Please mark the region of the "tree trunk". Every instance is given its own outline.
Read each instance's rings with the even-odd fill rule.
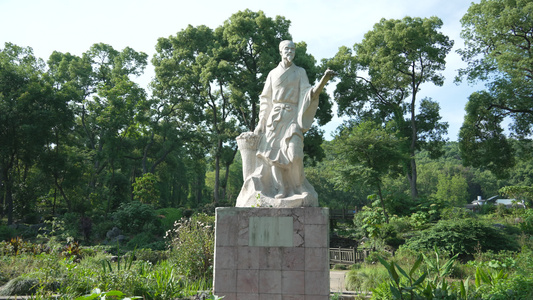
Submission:
[[[219,203],[220,198],[219,193],[220,185],[219,180],[220,182],[220,154],[216,154],[215,161],[215,173],[214,192],[214,203],[217,204]]]
[[[416,161],[414,158],[414,154],[412,154],[413,156],[410,160],[410,173],[408,174],[408,178],[410,186],[411,196],[412,200],[415,201],[418,199],[417,178],[417,170]]]
[[[12,184],[11,179],[9,175],[9,171],[13,165],[14,155],[12,155],[9,162],[1,168],[2,174],[0,175],[2,180],[1,182],[4,188],[5,209],[6,209],[3,213],[7,215],[8,220],[7,221],[7,225],[13,224],[13,207]]]
[[[378,192],[378,193],[380,200],[381,205],[383,210],[383,215],[384,213],[385,220],[388,225],[389,221],[389,220],[387,212],[385,206],[384,200],[382,194],[381,185],[378,178],[377,184]]]
[[[5,177],[4,183],[5,187],[5,191],[6,193],[5,195],[7,210],[7,225],[12,225],[13,223],[13,208],[12,185],[11,180],[6,175]]]
[[[202,185],[203,180],[205,180],[204,176],[201,175],[203,174],[198,174],[197,178],[196,189],[196,199],[197,205],[198,207],[201,202],[202,198],[202,191],[203,183]]]
[[[4,203],[5,205],[5,192],[4,187],[3,170],[1,166],[0,167],[0,218],[3,218],[5,214]]]
[[[65,201],[65,204],[66,202],[68,212],[72,212],[72,204],[70,200],[65,193],[58,181],[56,177],[55,180],[55,185],[56,187],[59,191],[61,195]]]
[[[225,176],[224,181],[225,183],[223,189],[223,195],[222,199],[228,200],[229,201],[231,199],[226,199],[227,195],[227,190],[229,181],[230,167],[234,161],[238,149],[234,149],[233,154],[231,160],[227,161],[225,165]]]
[[[410,164],[409,166],[410,170],[408,179],[409,179],[412,200],[415,201],[418,199],[417,180],[417,169],[415,157],[416,152],[417,138],[416,113],[415,114],[416,93],[416,89],[417,88],[413,87],[411,103],[411,127],[412,131],[411,133],[410,156]]]

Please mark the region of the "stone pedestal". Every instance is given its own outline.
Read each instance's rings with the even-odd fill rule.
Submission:
[[[329,300],[329,261],[328,257],[329,237],[329,209],[316,207],[296,208],[242,208],[216,208],[214,279],[214,293],[219,296],[225,296],[224,300],[264,300],[268,299],[285,300]]]

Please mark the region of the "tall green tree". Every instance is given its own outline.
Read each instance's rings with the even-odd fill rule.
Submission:
[[[359,124],[350,124],[342,129],[335,137],[332,143],[338,162],[336,165],[337,172],[342,173],[342,182],[347,186],[354,185],[355,182],[360,181],[374,187],[376,192],[379,197],[384,213],[385,220],[388,222],[388,216],[385,207],[385,203],[382,190],[382,179],[387,175],[399,170],[398,166],[404,158],[404,154],[398,149],[398,144],[402,142],[394,133],[381,127],[381,125],[372,121],[367,121]]]
[[[24,170],[25,174],[35,161],[37,161],[46,147],[53,143],[53,130],[72,119],[72,115],[67,106],[66,99],[61,96],[52,84],[50,78],[46,75],[44,62],[34,56],[31,48],[23,48],[7,42],[0,51],[0,181],[1,197],[5,206],[9,224],[13,223],[14,201],[23,201],[28,199],[14,199],[13,194],[15,169]],[[23,175],[22,180],[27,177]],[[19,180],[18,184],[23,185]]]
[[[230,101],[231,93],[229,89],[229,83],[234,71],[231,62],[231,54],[223,44],[222,36],[217,34],[211,29],[205,26],[194,27],[190,26],[175,36],[167,38],[160,38],[156,47],[157,53],[153,60],[157,77],[153,83],[154,95],[172,111],[175,118],[184,126],[190,126],[192,132],[196,133],[198,140],[203,139],[206,147],[210,149],[215,165],[215,174],[214,202],[219,203],[221,198],[220,185],[220,173],[227,150],[228,142],[237,136],[234,108]],[[225,160],[233,161],[233,156],[229,159]]]
[[[417,172],[415,156],[416,151],[424,148],[431,149],[436,157],[440,152],[440,148],[444,143],[443,135],[447,132],[447,124],[440,121],[438,104],[428,99],[423,100],[417,106],[422,83],[432,83],[441,87],[445,79],[440,72],[445,69],[445,58],[453,45],[453,41],[439,31],[443,23],[438,17],[424,18],[416,18],[406,17],[401,20],[389,20],[383,19],[368,32],[362,42],[354,44],[353,51],[346,47],[341,47],[335,57],[326,63],[339,73],[340,81],[335,90],[335,97],[341,114],[364,119],[370,118],[384,122],[394,121],[394,127],[405,140],[405,144],[399,145],[410,156],[405,162],[405,172],[410,184],[411,195],[414,200],[418,197],[417,180]],[[416,109],[421,108],[418,114]]]
[[[259,105],[259,97],[268,74],[279,62],[280,58],[278,45],[282,40],[291,39],[289,32],[290,21],[280,16],[273,18],[267,17],[263,11],[254,12],[248,9],[234,14],[221,26],[216,29],[217,34],[221,34],[224,45],[232,55],[231,60],[234,70],[233,78],[230,84],[232,103],[238,113],[235,115],[249,132],[254,130],[258,121]]]
[[[469,199],[468,186],[467,180],[460,174],[447,175],[441,172],[438,177],[437,191],[434,195],[434,197],[443,202],[451,206],[455,206],[459,207],[464,206]]]
[[[282,40],[291,38],[288,29],[290,22],[283,17],[269,18],[262,11],[256,12],[245,10],[232,15],[224,24],[213,30],[205,26],[195,27],[191,26],[171,37],[159,39],[153,63],[156,71],[156,77],[152,85],[158,103],[162,103],[171,110],[182,127],[188,126],[205,149],[209,149],[209,154],[213,161],[215,174],[214,183],[214,202],[218,203],[225,198],[231,167],[237,152],[235,137],[241,132],[254,130],[258,119],[259,97],[269,71],[280,62],[279,44]],[[307,69],[311,82],[315,81],[318,69],[315,58],[306,53],[306,43],[297,43],[297,57],[295,63]],[[329,100],[323,95],[325,103],[321,119],[327,121],[331,118]]]
[[[461,20],[463,28],[461,35],[465,42],[465,47],[459,51],[464,61],[468,63],[467,67],[459,72],[458,80],[465,79],[470,82],[486,82],[487,90],[473,93],[469,98],[464,122],[459,137],[462,155],[467,165],[486,167],[501,177],[506,176],[509,168],[515,164],[513,150],[504,132],[503,125],[504,120],[511,120],[510,132],[520,139],[529,139],[533,130],[533,106],[531,105],[533,90],[533,0],[483,0],[478,3],[473,3]]]
[[[105,207],[108,212],[113,204],[112,195],[117,183],[125,184],[125,180],[119,180],[115,178],[135,176],[135,167],[132,163],[136,146],[135,142],[141,134],[147,120],[147,111],[150,107],[145,90],[132,81],[133,77],[141,75],[147,63],[147,55],[127,47],[121,51],[115,50],[112,46],[100,43],[94,45],[80,57],[65,53],[54,52],[48,61],[50,75],[60,90],[69,100],[75,113],[76,124],[70,138],[60,141],[70,147],[75,147],[77,152],[87,154],[82,157],[65,155],[64,157],[76,160],[84,159],[84,165],[88,167],[82,177],[87,181],[86,190],[81,193],[86,197],[84,203],[88,203],[90,199],[107,199]],[[62,185],[66,181],[56,177],[56,184],[67,204],[68,208],[72,209],[70,198]],[[60,147],[66,151],[69,147]]]

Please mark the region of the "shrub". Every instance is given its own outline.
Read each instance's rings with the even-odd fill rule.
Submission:
[[[143,249],[137,249],[135,252],[135,256],[136,260],[141,261],[145,261],[149,262],[153,265],[155,265],[160,262],[168,259],[168,252],[166,251],[159,251],[157,250],[155,251],[151,249],[145,249],[147,248]]]
[[[0,242],[3,241],[7,241],[14,237],[15,237],[15,230],[7,226],[3,225],[1,226],[0,227]]]
[[[397,232],[401,234],[401,233],[405,233],[409,231],[410,231],[411,227],[409,218],[405,217],[394,217],[390,219],[389,224],[394,227]]]
[[[461,219],[472,218],[474,215],[472,211],[465,208],[459,207],[447,207],[442,210],[441,214],[441,218],[444,220],[456,220]]]
[[[395,249],[396,249],[406,241],[398,236],[398,233],[395,226],[391,224],[383,224],[381,229],[380,232],[380,237],[386,245],[390,246]]]
[[[522,214],[521,221],[519,224],[521,230],[525,233],[531,235],[533,235],[533,209],[526,209]]]
[[[365,263],[370,264],[374,264],[379,262],[379,257],[384,257],[388,259],[389,258],[393,255],[392,254],[385,250],[381,249],[379,250],[370,252],[368,256],[365,259]]]
[[[154,225],[160,228],[160,224],[155,224],[160,220],[156,217],[156,213],[152,205],[144,204],[138,201],[131,201],[133,202],[125,203],[121,204],[118,210],[115,212],[113,216],[118,226],[124,233],[129,234],[133,234],[141,232],[145,226]]]
[[[498,284],[493,285],[489,293],[490,295],[490,299],[498,300],[517,299],[533,299],[533,278],[530,274],[530,276],[516,276],[511,279],[513,280],[506,280]]]
[[[332,269],[335,270],[347,270],[348,268],[348,266],[344,264],[335,264]]]
[[[161,217],[161,225],[163,230],[166,231],[171,229],[176,221],[178,221],[183,217],[183,213],[182,209],[176,208],[164,208],[156,210],[156,214]]]
[[[148,248],[154,250],[165,250],[165,243],[151,233],[149,232],[141,232],[133,237],[128,243],[127,241],[126,248],[131,249],[139,249]]]
[[[141,202],[141,203],[152,204],[156,205],[159,204],[159,197],[160,193],[157,184],[158,180],[157,176],[152,173],[144,173],[141,177],[137,177],[132,185],[133,188],[134,200]]]
[[[183,218],[178,222],[176,222],[173,229],[168,231],[165,237],[168,246],[171,251],[171,258],[177,265],[180,273],[194,279],[201,278],[208,278],[212,277],[212,270],[214,251],[214,218],[205,214],[199,214],[189,218]]]
[[[421,232],[416,236],[406,241],[405,247],[418,251],[431,250],[436,246],[439,251],[444,251],[453,254],[459,254],[463,257],[470,256],[479,251],[485,251],[490,250],[494,251],[509,250],[515,251],[519,249],[516,242],[502,232],[491,225],[485,225],[478,221],[470,219],[464,220],[447,220],[438,222],[435,226]]]

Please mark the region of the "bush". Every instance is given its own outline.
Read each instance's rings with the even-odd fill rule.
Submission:
[[[165,237],[168,246],[171,251],[171,260],[175,262],[178,267],[180,274],[189,276],[189,278],[197,279],[200,278],[211,278],[213,274],[214,238],[214,218],[205,214],[199,214],[189,218],[184,218],[175,223],[174,228],[168,231]]]
[[[1,226],[0,227],[0,242],[3,241],[7,241],[14,237],[15,237],[15,230],[7,226],[3,225]]]
[[[474,217],[474,215],[472,211],[465,208],[459,207],[447,207],[442,210],[441,214],[441,218],[444,220],[454,220],[470,218]]]
[[[516,276],[511,279],[513,280],[507,280],[499,284],[493,285],[489,293],[490,295],[490,299],[498,300],[517,299],[533,299],[533,278],[530,274],[530,276]]]
[[[509,250],[514,251],[518,250],[518,246],[516,242],[502,232],[491,225],[485,225],[478,221],[471,219],[464,220],[450,220],[440,221],[434,226],[426,230],[422,231],[416,236],[408,240],[404,246],[416,251],[427,251],[432,249],[436,246],[441,252],[448,252],[452,254],[459,254],[464,258],[472,255],[478,251],[485,251],[490,250],[494,251]]]
[[[170,230],[173,226],[175,222],[180,220],[183,216],[183,212],[182,209],[176,208],[164,208],[156,210],[157,215],[162,217],[161,220],[161,226],[164,231]]]
[[[379,257],[385,258],[387,259],[391,257],[392,255],[391,253],[385,250],[381,249],[379,250],[370,252],[368,256],[365,259],[365,263],[370,264],[375,264],[379,262]]]
[[[398,233],[395,226],[391,224],[383,224],[383,225],[380,231],[380,236],[379,236],[383,241],[385,244],[395,249],[396,249],[406,241],[398,236]]]
[[[127,242],[126,247],[129,249],[141,249],[148,248],[154,250],[165,250],[165,243],[149,232],[141,232],[133,237],[130,241]]]
[[[344,264],[335,264],[332,269],[335,270],[347,270],[348,268],[348,266]]]
[[[525,233],[529,235],[533,235],[533,209],[526,209],[522,214],[521,221],[519,224],[521,230]]]
[[[161,251],[149,249],[144,248],[146,249],[137,249],[135,252],[135,257],[137,261],[145,261],[149,262],[153,265],[155,265],[160,262],[168,259],[168,252],[166,251]]]
[[[410,221],[408,217],[394,217],[390,219],[389,224],[392,225],[399,234],[408,232],[411,230],[411,226]]]
[[[133,202],[125,203],[121,204],[119,208],[113,215],[115,221],[118,226],[124,233],[129,234],[135,234],[140,232],[144,230],[146,226],[154,225],[158,228],[160,228],[160,222],[153,207],[150,205],[142,203],[138,201],[131,201]]]

